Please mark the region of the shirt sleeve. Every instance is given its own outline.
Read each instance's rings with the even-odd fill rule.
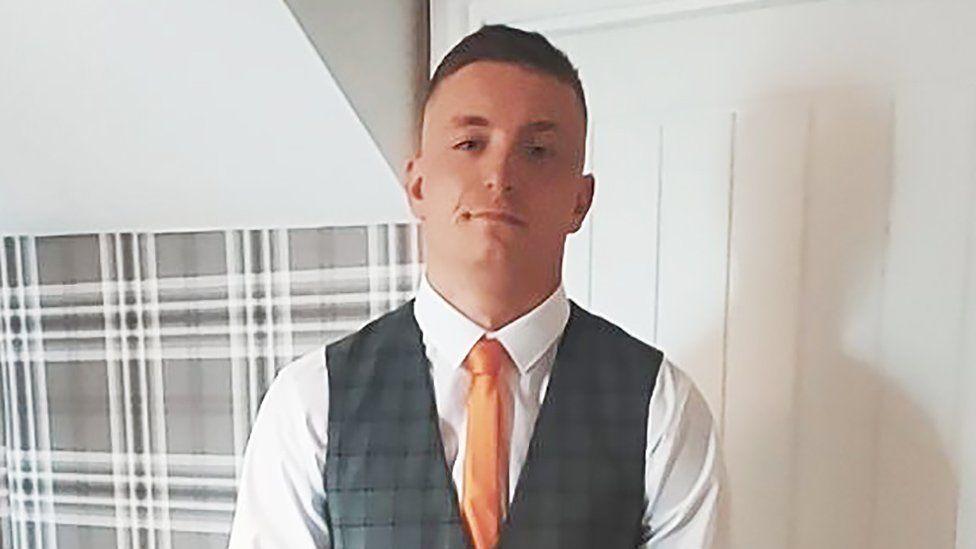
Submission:
[[[323,349],[319,348],[297,359],[283,368],[272,383],[261,404],[245,449],[228,549],[332,549],[325,516],[325,498],[323,477],[327,430],[328,391]]]
[[[713,417],[702,395],[690,378],[664,357],[650,403],[645,468],[645,512],[643,516],[641,549],[692,549],[712,547],[718,522],[720,478],[724,478],[721,451]]]

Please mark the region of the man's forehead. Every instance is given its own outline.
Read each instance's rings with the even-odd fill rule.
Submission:
[[[476,114],[455,114],[449,118],[449,126],[453,128],[478,127],[490,127],[496,124],[489,117]],[[520,130],[537,132],[552,131],[557,131],[561,128],[556,120],[545,118],[540,118],[531,120],[520,125]]]
[[[538,69],[514,62],[487,60],[479,60],[468,63],[442,78],[437,88],[450,87],[476,87],[481,90],[489,91],[495,89],[503,89],[502,83],[511,83],[517,85],[520,90],[529,90],[568,86],[568,84],[552,75]]]
[[[456,131],[460,128],[503,128],[511,132],[536,134],[547,132],[560,138],[585,139],[585,116],[576,93],[570,85],[550,75],[513,63],[489,61],[476,61],[443,78],[428,98],[421,113],[420,128],[420,144],[425,144],[428,132],[438,134]]]
[[[427,100],[425,111],[433,107],[440,111],[447,110],[449,115],[476,113],[479,107],[493,108],[504,107],[506,114],[523,107],[536,111],[525,114],[533,118],[553,118],[562,110],[577,108],[577,96],[570,85],[550,75],[513,63],[490,61],[476,61],[465,66],[442,79]]]

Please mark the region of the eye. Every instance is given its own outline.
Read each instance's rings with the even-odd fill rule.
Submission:
[[[540,145],[528,145],[526,148],[529,155],[534,158],[543,158],[550,155],[551,151],[548,147]]]
[[[456,143],[452,149],[466,151],[471,150],[475,150],[480,147],[480,142],[476,140],[472,139],[467,139]]]

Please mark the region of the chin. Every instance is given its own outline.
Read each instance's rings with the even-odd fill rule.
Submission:
[[[462,253],[469,258],[471,262],[486,267],[496,267],[513,263],[519,263],[523,262],[531,256],[527,246],[521,243],[514,243],[489,242],[466,247]]]

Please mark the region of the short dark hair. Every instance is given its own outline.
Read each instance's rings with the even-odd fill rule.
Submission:
[[[479,61],[491,61],[511,63],[551,76],[570,86],[578,97],[582,111],[585,128],[587,117],[587,109],[584,93],[577,69],[573,66],[565,53],[555,47],[541,34],[498,24],[484,25],[478,30],[468,35],[455,45],[441,61],[427,86],[422,103],[421,118],[428,102],[442,80],[469,64]]]

